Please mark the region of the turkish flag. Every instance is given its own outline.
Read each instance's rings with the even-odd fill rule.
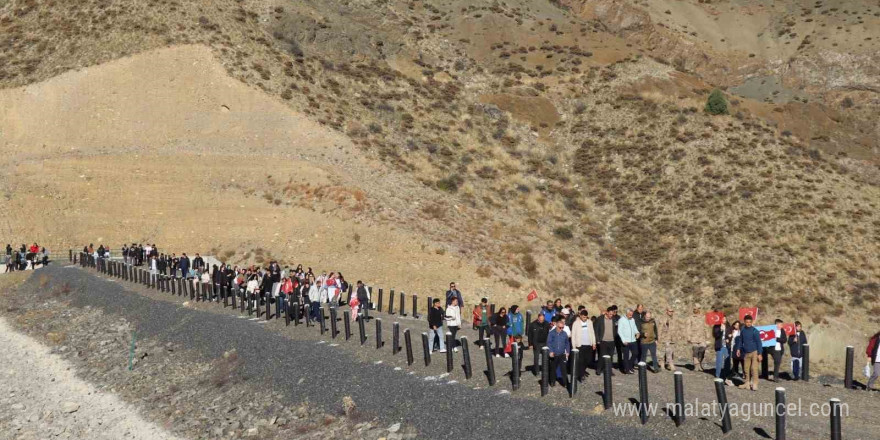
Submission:
[[[712,326],[716,325],[721,324],[724,317],[723,312],[708,312],[705,316],[705,320],[706,324]]]
[[[793,323],[787,323],[783,324],[783,329],[785,332],[786,336],[789,336],[794,334],[796,330],[795,324]]]
[[[531,301],[537,299],[538,295],[536,290],[534,289],[528,294],[527,299],[527,301]]]
[[[754,321],[757,321],[758,313],[758,307],[744,307],[739,309],[739,320],[744,323],[746,315],[751,315]]]

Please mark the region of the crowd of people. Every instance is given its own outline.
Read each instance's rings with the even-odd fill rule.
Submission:
[[[645,362],[650,371],[657,374],[663,368],[673,372],[679,367],[711,373],[730,387],[738,382],[741,389],[757,390],[761,370],[767,369],[767,381],[778,382],[784,375],[782,370],[789,370],[786,378],[797,381],[803,378],[803,351],[808,339],[800,321],[795,322],[794,332],[786,333],[781,319],[776,319],[772,345],[765,345],[751,315],[730,324],[725,317],[715,326],[706,325],[704,312],[698,307],[692,308],[692,315],[680,320],[671,307],[659,318],[640,303],[620,314],[618,306],[612,305],[594,316],[582,305],[563,304],[561,299],[546,302],[531,323],[526,324],[518,305],[494,309],[483,297],[472,310],[472,326],[478,333],[477,345],[481,345],[491,337],[494,342],[491,348],[495,357],[510,357],[513,344],[534,350],[535,368],[539,365],[542,348],[548,347],[551,371],[567,386],[569,371],[573,380],[583,381],[592,370],[598,375],[604,373],[605,363],[601,360],[607,355],[622,375],[633,374],[638,362]],[[428,320],[432,351],[445,352],[442,323],[454,336],[461,327],[463,297],[453,282],[446,294],[445,313],[437,298]],[[880,332],[872,338],[866,355],[869,361],[875,363],[868,388],[872,388],[880,372]],[[689,353],[692,362],[677,366],[676,360],[683,350]],[[704,361],[710,345],[715,353],[714,369]],[[789,353],[788,368],[783,365],[786,346]],[[572,349],[578,349],[577,365],[572,361]],[[773,360],[772,373],[764,362]]]
[[[39,265],[46,266],[49,262],[49,253],[45,247],[41,247],[36,242],[29,247],[22,243],[19,249],[15,249],[9,244],[6,245],[3,264],[6,272],[20,271],[30,269],[34,269]]]
[[[674,371],[680,366],[713,374],[729,385],[740,382],[739,388],[757,390],[760,371],[767,369],[767,380],[775,382],[781,380],[786,346],[789,354],[789,380],[802,380],[804,347],[808,340],[800,322],[796,320],[794,331],[787,333],[781,319],[776,319],[772,345],[765,345],[751,315],[730,324],[725,316],[714,326],[706,325],[704,312],[696,306],[689,317],[679,318],[671,307],[658,317],[641,303],[621,314],[616,304],[592,316],[586,306],[566,304],[560,298],[547,302],[537,313],[533,322],[527,322],[518,305],[496,308],[484,297],[471,310],[472,327],[479,334],[475,343],[479,348],[491,349],[495,357],[510,357],[514,343],[519,346],[520,357],[525,349],[532,348],[537,363],[544,347],[548,347],[550,364],[566,386],[570,370],[572,379],[582,381],[593,371],[598,375],[604,372],[603,356],[608,356],[622,375],[633,374],[638,362],[646,362],[651,372]],[[344,293],[351,293],[347,300],[352,310],[352,319],[362,319],[373,301],[371,290],[360,280],[351,287],[340,272],[323,272],[318,276],[311,268],[282,266],[272,260],[266,267],[219,264],[209,265],[197,252],[192,259],[184,252],[180,255],[160,253],[155,244],[132,244],[121,247],[122,258],[126,264],[137,266],[147,265],[151,273],[186,279],[245,293],[250,310],[271,301],[285,314],[297,310],[318,322],[323,320],[322,306],[339,306],[345,304]],[[460,350],[458,333],[466,319],[464,296],[453,281],[443,298],[434,299],[427,315],[429,339],[432,351]],[[880,372],[880,331],[869,342],[866,356],[874,368],[867,388],[872,388]],[[96,249],[91,244],[82,251],[99,258],[110,258],[110,250],[101,245]],[[706,368],[706,352],[711,344],[715,354],[715,366]],[[677,366],[676,359],[685,351],[689,352],[692,362]],[[216,290],[210,290],[205,300],[218,301],[220,296]],[[452,333],[453,347],[446,347],[446,332]],[[574,365],[571,358],[572,349],[578,349],[578,363]],[[772,359],[772,374],[766,365]]]

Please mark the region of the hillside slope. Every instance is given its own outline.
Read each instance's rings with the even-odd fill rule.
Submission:
[[[154,169],[172,162],[162,157],[173,149],[219,155],[231,143],[240,158],[228,169],[217,156],[206,156],[212,173],[248,175],[250,180],[201,179],[202,186],[238,192],[233,205],[210,198],[222,220],[215,227],[258,239],[250,247],[265,246],[266,229],[249,221],[250,212],[270,213],[281,221],[296,216],[351,220],[397,234],[425,260],[457,267],[455,274],[498,298],[517,300],[534,286],[542,293],[594,305],[650,299],[653,306],[698,304],[730,309],[751,302],[816,323],[841,315],[845,306],[878,307],[880,271],[876,258],[880,236],[876,158],[870,149],[856,148],[861,156],[846,158],[804,136],[774,127],[778,119],[800,120],[816,103],[778,105],[740,97],[731,101],[733,116],[710,117],[701,112],[710,89],[725,82],[656,58],[650,42],[609,26],[608,20],[553,2],[514,0],[503,3],[395,1],[205,2],[54,1],[26,0],[7,3],[0,20],[5,41],[2,86],[20,86],[49,78],[65,71],[172,44],[187,43],[208,46],[230,76],[277,99],[259,106],[273,114],[279,101],[328,131],[317,143],[250,142],[244,133],[209,131],[226,125],[217,101],[180,108],[208,134],[194,130],[172,142],[161,141],[162,125],[174,126],[178,118],[148,117],[135,138],[119,133],[116,149],[144,138],[155,139]],[[395,285],[431,288],[444,275],[423,276],[424,267],[402,265],[412,253],[386,255],[358,242],[342,223],[328,229],[336,251],[319,259],[323,263],[343,253],[347,259],[397,268],[385,278]],[[53,189],[72,185],[74,172],[58,173],[60,166],[35,167],[45,155],[36,121],[27,138],[4,145],[7,166],[33,176],[49,176]],[[120,238],[148,239],[159,232],[112,222],[118,210],[108,203],[87,212],[105,220],[87,228],[72,226],[63,236]],[[141,194],[112,197],[140,204],[145,196],[167,200],[161,212],[180,212],[184,224],[197,213],[187,196],[174,200],[172,187],[140,185]],[[163,241],[238,248],[247,244],[192,227],[162,234]],[[23,188],[22,176],[4,180],[6,213],[20,211],[40,194],[38,184]],[[295,241],[303,225],[261,252],[295,260],[322,244]],[[275,171],[273,157],[287,153],[309,160]],[[850,113],[853,123],[834,123],[835,131],[858,137],[858,113]],[[63,134],[44,142],[64,149],[86,141]],[[316,191],[308,186],[323,178],[313,167],[340,178]],[[363,205],[356,192],[337,197],[338,186],[359,188],[369,195]],[[73,201],[46,201],[62,215],[75,208]],[[25,217],[9,219],[13,235],[29,222]],[[92,143],[82,154],[108,154]],[[200,96],[182,93],[183,101],[200,102]],[[184,168],[161,177],[169,184]],[[29,88],[7,93],[13,102]],[[79,108],[95,111],[86,100]],[[352,144],[337,151],[337,142]]]

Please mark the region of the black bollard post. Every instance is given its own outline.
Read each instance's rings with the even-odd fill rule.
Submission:
[[[613,402],[612,375],[612,361],[610,355],[602,355],[604,381],[603,400],[603,405],[606,410],[611,409]]]
[[[775,398],[776,402],[775,407],[775,440],[785,440],[786,436],[786,405],[785,388],[777,387],[775,390]]]
[[[521,351],[520,347],[518,343],[514,342],[512,345],[512,350],[511,354],[512,366],[511,374],[512,388],[515,391],[520,388],[520,357]]]
[[[345,303],[348,304],[352,303],[351,302],[353,291],[353,285],[349,283],[349,287],[347,293],[347,298]]]
[[[192,281],[191,283],[188,279],[187,281],[186,279],[185,284],[188,285],[188,289],[190,294],[190,300],[194,300],[196,297],[195,286]]]
[[[426,367],[430,365],[431,361],[430,349],[429,344],[427,331],[422,333],[423,350],[424,362]]]
[[[489,317],[494,316],[495,312],[495,305],[494,303],[490,303],[489,308]]]
[[[326,331],[326,321],[324,318],[323,306],[322,305],[319,309],[320,318],[319,320],[320,334],[323,336]]]
[[[570,398],[574,398],[577,392],[577,388],[578,384],[577,376],[579,357],[580,356],[579,349],[575,348],[571,350],[571,380],[569,381],[570,391]]]
[[[722,413],[722,417],[721,421],[722,425],[722,432],[725,434],[731,431],[731,422],[730,411],[727,399],[725,386],[723,379],[718,378],[714,380],[717,400]]]
[[[411,334],[409,329],[405,329],[404,332],[405,348],[407,360],[407,365],[410,366],[414,363],[413,351],[412,347]]]
[[[362,316],[361,319],[358,319],[359,331],[360,344],[363,345],[366,341],[365,324],[365,320]]]
[[[382,322],[381,318],[377,318],[375,321],[376,327],[376,333],[375,337],[376,343],[376,348],[379,349],[384,345],[382,337]]]
[[[282,307],[281,306],[282,298],[279,294],[279,296],[275,298],[276,307],[275,314],[276,319],[280,319],[281,317],[281,311]]]
[[[350,320],[351,318],[350,311],[344,311],[343,313],[344,331],[344,337],[346,341],[350,340],[351,335]]]
[[[288,302],[286,308],[286,312],[284,313],[285,317],[285,325],[286,327],[290,325],[292,308],[290,307],[293,305]]]
[[[494,363],[494,359],[492,355],[491,344],[491,340],[487,337],[484,341],[484,350],[486,359],[487,371],[487,377],[489,386],[494,386],[496,382]]]
[[[295,327],[297,327],[300,323],[301,308],[299,302],[296,302],[292,304],[292,319]]]
[[[69,249],[69,261],[72,262],[74,261],[73,254],[73,253],[72,249]]]
[[[223,305],[224,309],[229,305],[230,293],[230,287],[228,286],[223,286],[225,287],[221,287],[221,290],[223,298]],[[287,324],[289,324],[289,317],[288,315]],[[234,308],[234,303],[233,306]]]
[[[531,310],[527,310],[526,313],[526,319],[524,331],[527,338],[527,343],[529,346],[533,344],[532,343],[530,335],[530,327],[532,320],[532,314]]]
[[[673,418],[676,426],[680,426],[685,422],[684,403],[683,374],[681,371],[674,371],[674,384],[675,404],[673,408]]]
[[[388,314],[392,316],[395,312],[394,311],[394,301],[395,293],[394,289],[390,289],[389,295]]]
[[[413,318],[418,319],[422,316],[418,313],[418,299],[417,295],[413,294],[412,297],[412,308]]]
[[[400,332],[400,325],[397,321],[392,324],[392,355],[396,355],[400,350],[399,342],[400,342],[399,338]]]
[[[402,316],[406,316],[405,300],[405,296],[404,292],[400,292],[399,303],[399,315]]]
[[[369,319],[369,311],[373,303],[373,291],[372,287],[368,287],[368,290],[370,301],[369,303],[361,306],[360,310],[364,311],[363,312],[362,317],[363,315],[363,319]]]
[[[831,440],[841,440],[841,405],[840,400],[836,398],[832,398],[830,401],[830,436]]]
[[[646,424],[649,417],[648,411],[649,401],[647,378],[647,368],[645,362],[639,362],[638,367],[639,389],[639,415],[641,424]]]
[[[430,311],[432,307],[433,301],[433,297],[429,296],[428,295],[427,302],[427,315],[430,316]]]
[[[854,346],[846,346],[845,372],[845,389],[853,389],[853,375],[854,353]]]
[[[809,370],[810,360],[810,349],[809,344],[803,344],[802,363],[802,370],[801,372],[803,381],[808,382],[810,378]]]
[[[469,350],[469,345],[467,337],[462,336],[460,339],[462,350],[463,363],[465,375],[466,380],[472,378],[472,367],[470,355]]]
[[[378,302],[373,302],[377,304],[376,309],[377,310],[381,312],[381,311],[383,307],[383,293],[384,293],[382,288],[378,288]]]
[[[541,375],[541,396],[547,395],[549,388],[550,381],[549,362],[549,347],[544,346],[541,351],[542,362]]]
[[[338,334],[337,313],[337,308],[334,306],[330,308],[331,333],[331,338],[335,339]]]
[[[454,357],[454,349],[453,351],[454,344],[454,340],[450,331],[445,334],[446,354],[446,369],[447,373],[451,373],[453,369]]]
[[[533,376],[538,376],[539,372],[540,362],[540,348],[535,345],[532,346],[533,358],[533,368],[532,370]]]
[[[305,317],[305,321],[306,327],[311,327],[311,304],[306,304],[304,307],[304,311],[303,313]]]

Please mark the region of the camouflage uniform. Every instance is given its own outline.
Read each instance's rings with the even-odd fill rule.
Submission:
[[[676,343],[674,338],[679,335],[681,328],[678,318],[673,314],[673,316],[666,315],[662,318],[661,325],[659,332],[664,348],[664,367],[668,370],[675,370],[675,353]]]
[[[692,348],[692,354],[694,369],[698,367],[702,370],[704,370],[702,363],[704,359],[707,343],[707,332],[704,317],[700,314],[690,316],[687,321],[686,337],[689,344]]]

